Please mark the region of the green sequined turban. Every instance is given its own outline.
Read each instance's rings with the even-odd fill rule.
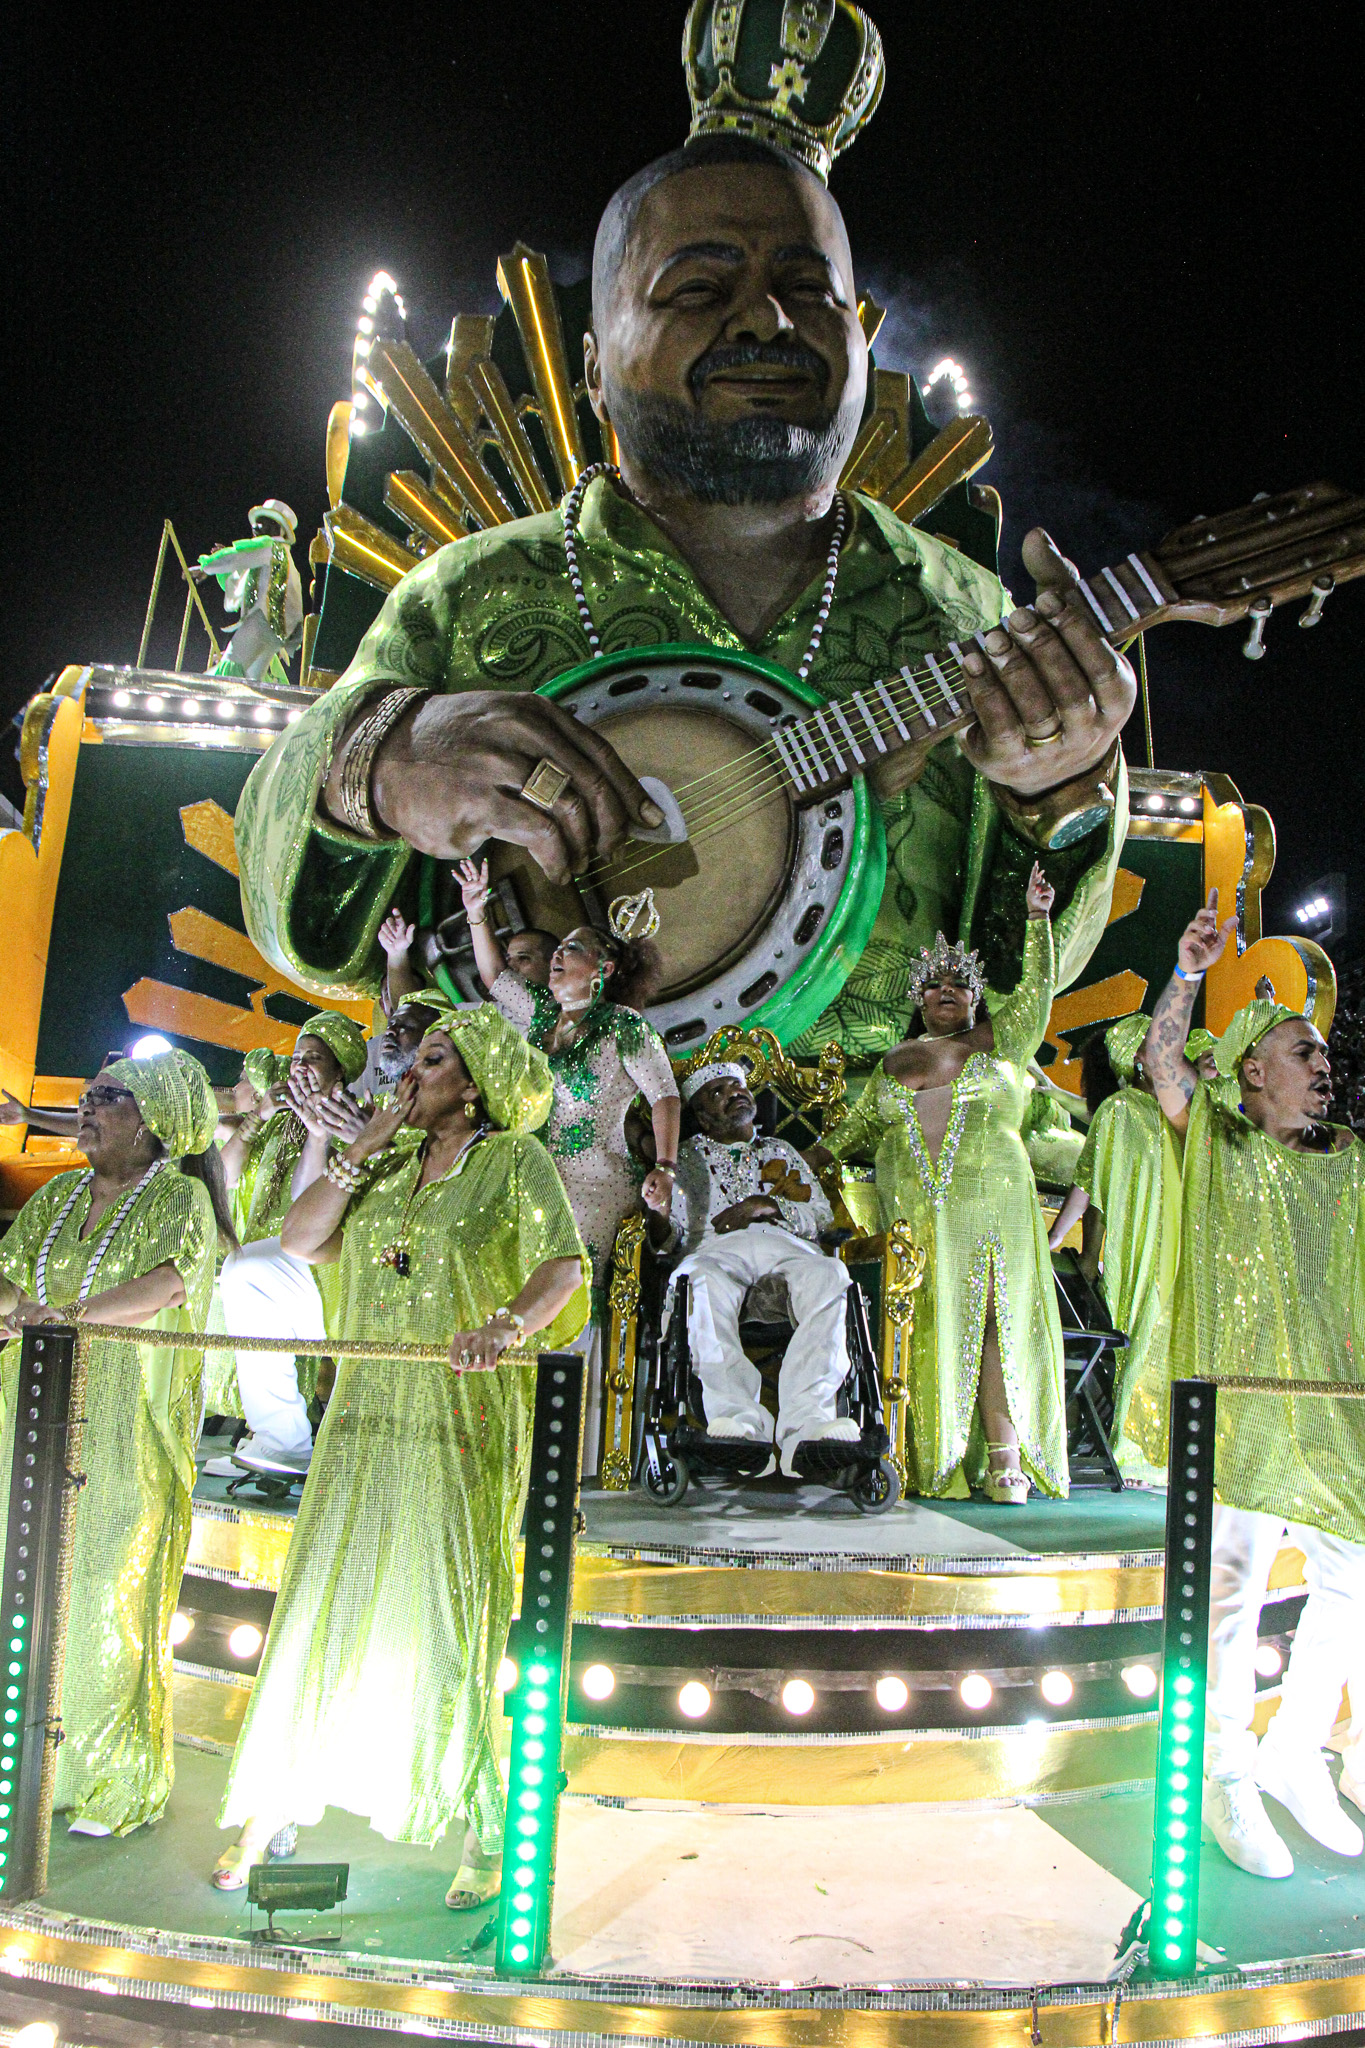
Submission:
[[[201,1064],[189,1054],[178,1048],[147,1058],[126,1058],[111,1063],[100,1076],[132,1092],[146,1128],[162,1143],[168,1156],[173,1159],[205,1151],[212,1141],[218,1118],[218,1111],[209,1077]]]
[[[1216,1052],[1218,1041],[1216,1036],[1203,1027],[1195,1027],[1188,1035],[1185,1048],[1185,1056],[1193,1065],[1210,1052]]]
[[[453,1004],[435,991],[423,991],[422,1003],[438,1013],[424,1037],[440,1030],[451,1038],[478,1090],[488,1117],[500,1128],[515,1132],[535,1131],[549,1115],[553,1094],[553,1079],[545,1054],[530,1045],[493,1004],[466,1006]]]
[[[243,1062],[243,1077],[261,1094],[266,1094],[273,1085],[287,1076],[290,1064],[287,1056],[273,1053],[261,1046],[250,1050],[245,1056]]]
[[[1114,1071],[1123,1082],[1129,1083],[1133,1080],[1137,1058],[1151,1025],[1151,1018],[1143,1012],[1135,1012],[1110,1027],[1105,1034],[1105,1047]]]
[[[1292,1020],[1305,1021],[1301,1012],[1264,998],[1257,998],[1236,1013],[1214,1048],[1216,1065],[1221,1075],[1230,1076],[1236,1073],[1243,1059],[1266,1034],[1283,1022]]]
[[[357,1024],[339,1012],[325,1011],[313,1015],[301,1026],[299,1036],[314,1036],[324,1043],[337,1059],[347,1083],[354,1081],[366,1067],[367,1046],[365,1037]]]

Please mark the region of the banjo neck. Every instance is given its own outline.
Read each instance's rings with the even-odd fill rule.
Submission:
[[[1270,497],[1216,519],[1197,518],[1147,551],[1135,552],[1077,584],[1075,598],[1110,645],[1121,648],[1156,625],[1176,621],[1222,626],[1250,617],[1252,626],[1243,651],[1253,661],[1265,654],[1264,627],[1275,606],[1302,596],[1310,601],[1298,624],[1315,626],[1335,585],[1365,574],[1365,501],[1324,482]],[[791,798],[801,805],[833,792],[879,761],[910,748],[924,754],[974,722],[960,642],[950,640],[945,647],[801,718],[791,718],[775,728],[770,738]],[[977,632],[969,643],[984,649],[984,633]]]

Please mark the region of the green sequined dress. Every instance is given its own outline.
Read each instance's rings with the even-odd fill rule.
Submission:
[[[1252,1375],[1287,1383],[1284,1394],[1218,1394],[1216,1486],[1220,1501],[1319,1528],[1356,1543],[1365,1542],[1365,1399],[1295,1398],[1292,1382],[1327,1379],[1365,1381],[1365,1146],[1352,1134],[1343,1148],[1330,1154],[1292,1151],[1258,1129],[1201,1080],[1195,1088],[1184,1146],[1180,1262],[1175,1291],[1169,1368],[1175,1378],[1214,1374]]]
[[[901,1218],[928,1255],[924,1283],[917,1296],[908,1409],[912,1486],[923,1495],[963,1499],[985,1466],[984,1440],[975,1410],[989,1279],[994,1276],[995,1308],[1004,1377],[1025,1468],[1043,1492],[1060,1497],[1068,1492],[1061,1334],[1045,1226],[1021,1130],[1030,1091],[1027,1066],[1042,1041],[1054,989],[1053,929],[1045,918],[1027,925],[1021,981],[1004,999],[987,992],[995,1034],[995,1050],[971,1054],[954,1085],[949,1121],[937,1161],[930,1160],[913,1093],[877,1066],[860,1100],[825,1141],[837,1159],[873,1153],[883,1228]]]
[[[362,1815],[387,1839],[433,1844],[462,1816],[491,1850],[501,1839],[504,1811],[492,1713],[494,1675],[504,1650],[514,1595],[514,1554],[530,1439],[535,1369],[505,1360],[492,1374],[453,1375],[446,1366],[344,1358],[316,1445],[262,1661],[228,1779],[219,1825],[240,1825],[254,1813],[313,1825],[329,1804]],[[581,1242],[552,1161],[536,1139],[497,1131],[467,1149],[446,1176],[417,1192],[422,1154],[413,1148],[384,1156],[371,1186],[349,1206],[339,1271],[342,1327],[356,1339],[444,1345],[457,1329],[481,1326],[547,1260],[584,1256]],[[582,1328],[588,1310],[583,1287],[549,1329],[527,1340],[535,1348],[561,1347]],[[399,1239],[408,1245],[411,1271],[402,1278],[381,1255]]]
[[[1119,1467],[1132,1478],[1153,1478],[1164,1472],[1171,1306],[1179,1254],[1181,1171],[1176,1140],[1153,1095],[1125,1085],[1098,1105],[1074,1176],[1104,1220],[1103,1289],[1115,1326],[1129,1337],[1129,1347],[1120,1355],[1115,1385],[1113,1442]]]
[[[639,1208],[643,1170],[630,1154],[625,1135],[625,1115],[637,1094],[643,1094],[650,1106],[679,1092],[662,1039],[639,1012],[625,1006],[599,1000],[588,1013],[570,1046],[551,1052],[548,1041],[562,1013],[547,990],[504,971],[489,994],[507,1020],[547,1057],[554,1082],[553,1105],[542,1137],[559,1170],[579,1228],[593,1262],[595,1316],[601,1321],[608,1265],[617,1230],[625,1215]]]
[[[121,1834],[160,1816],[173,1782],[170,1630],[188,1549],[201,1397],[201,1351],[167,1346],[102,1343],[95,1338],[89,1356],[83,1464],[89,1479],[78,1506],[62,1710],[66,1737],[58,1753],[55,1806]],[[173,1262],[185,1284],[186,1302],[157,1314],[145,1327],[168,1334],[205,1328],[218,1237],[208,1193],[202,1184],[167,1166],[156,1175],[121,1222],[100,1261],[90,1292],[97,1294]],[[37,1257],[49,1230],[84,1171],[57,1175],[29,1200],[0,1245],[0,1271],[33,1295]],[[81,1190],[52,1247],[46,1269],[46,1296],[56,1307],[74,1303],[109,1219],[108,1211],[86,1240],[78,1236],[90,1206],[88,1189]],[[16,1339],[0,1355],[0,1501],[7,1511],[20,1343]]]

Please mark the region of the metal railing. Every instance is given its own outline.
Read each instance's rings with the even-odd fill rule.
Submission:
[[[3,1570],[0,1576],[0,1639],[8,1644],[0,1736],[0,1900],[7,1904],[35,1898],[45,1891],[57,1766],[73,1553],[80,1491],[88,1357],[92,1343],[148,1344],[179,1349],[297,1352],[298,1340],[199,1332],[164,1333],[131,1326],[50,1323],[25,1327],[15,1391],[15,1434]],[[527,1527],[536,1534],[534,1563],[528,1554],[517,1642],[518,1674],[510,1694],[511,1741],[504,1881],[498,1910],[496,1967],[510,1975],[535,1975],[544,1960],[551,1919],[558,1813],[563,1781],[560,1762],[568,1683],[573,1580],[579,1512],[584,1361],[577,1355],[507,1349],[505,1359],[538,1365],[528,1488]],[[328,1356],[445,1365],[450,1359],[446,1348],[376,1342],[327,1342]]]

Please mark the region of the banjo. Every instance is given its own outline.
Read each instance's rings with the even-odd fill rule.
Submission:
[[[663,826],[635,834],[570,888],[553,886],[520,848],[490,843],[490,877],[511,920],[562,932],[586,920],[603,924],[610,900],[653,890],[666,980],[648,1014],[673,1054],[680,1057],[724,1024],[765,1025],[785,1044],[809,1027],[837,997],[867,943],[884,893],[886,846],[879,805],[865,778],[869,767],[903,753],[901,782],[913,780],[931,749],[974,722],[957,641],[836,701],[769,661],[697,645],[634,649],[579,665],[541,689],[608,740],[666,814]],[[1250,617],[1247,657],[1261,656],[1265,623],[1277,605],[1306,596],[1300,625],[1316,625],[1335,585],[1365,574],[1365,500],[1317,483],[1212,519],[1202,517],[1080,582],[1079,596],[1107,641],[1119,647],[1156,625],[1177,620],[1221,626]],[[438,981],[459,997],[455,965],[469,943],[459,895],[448,868],[427,857],[419,883],[419,916]]]

